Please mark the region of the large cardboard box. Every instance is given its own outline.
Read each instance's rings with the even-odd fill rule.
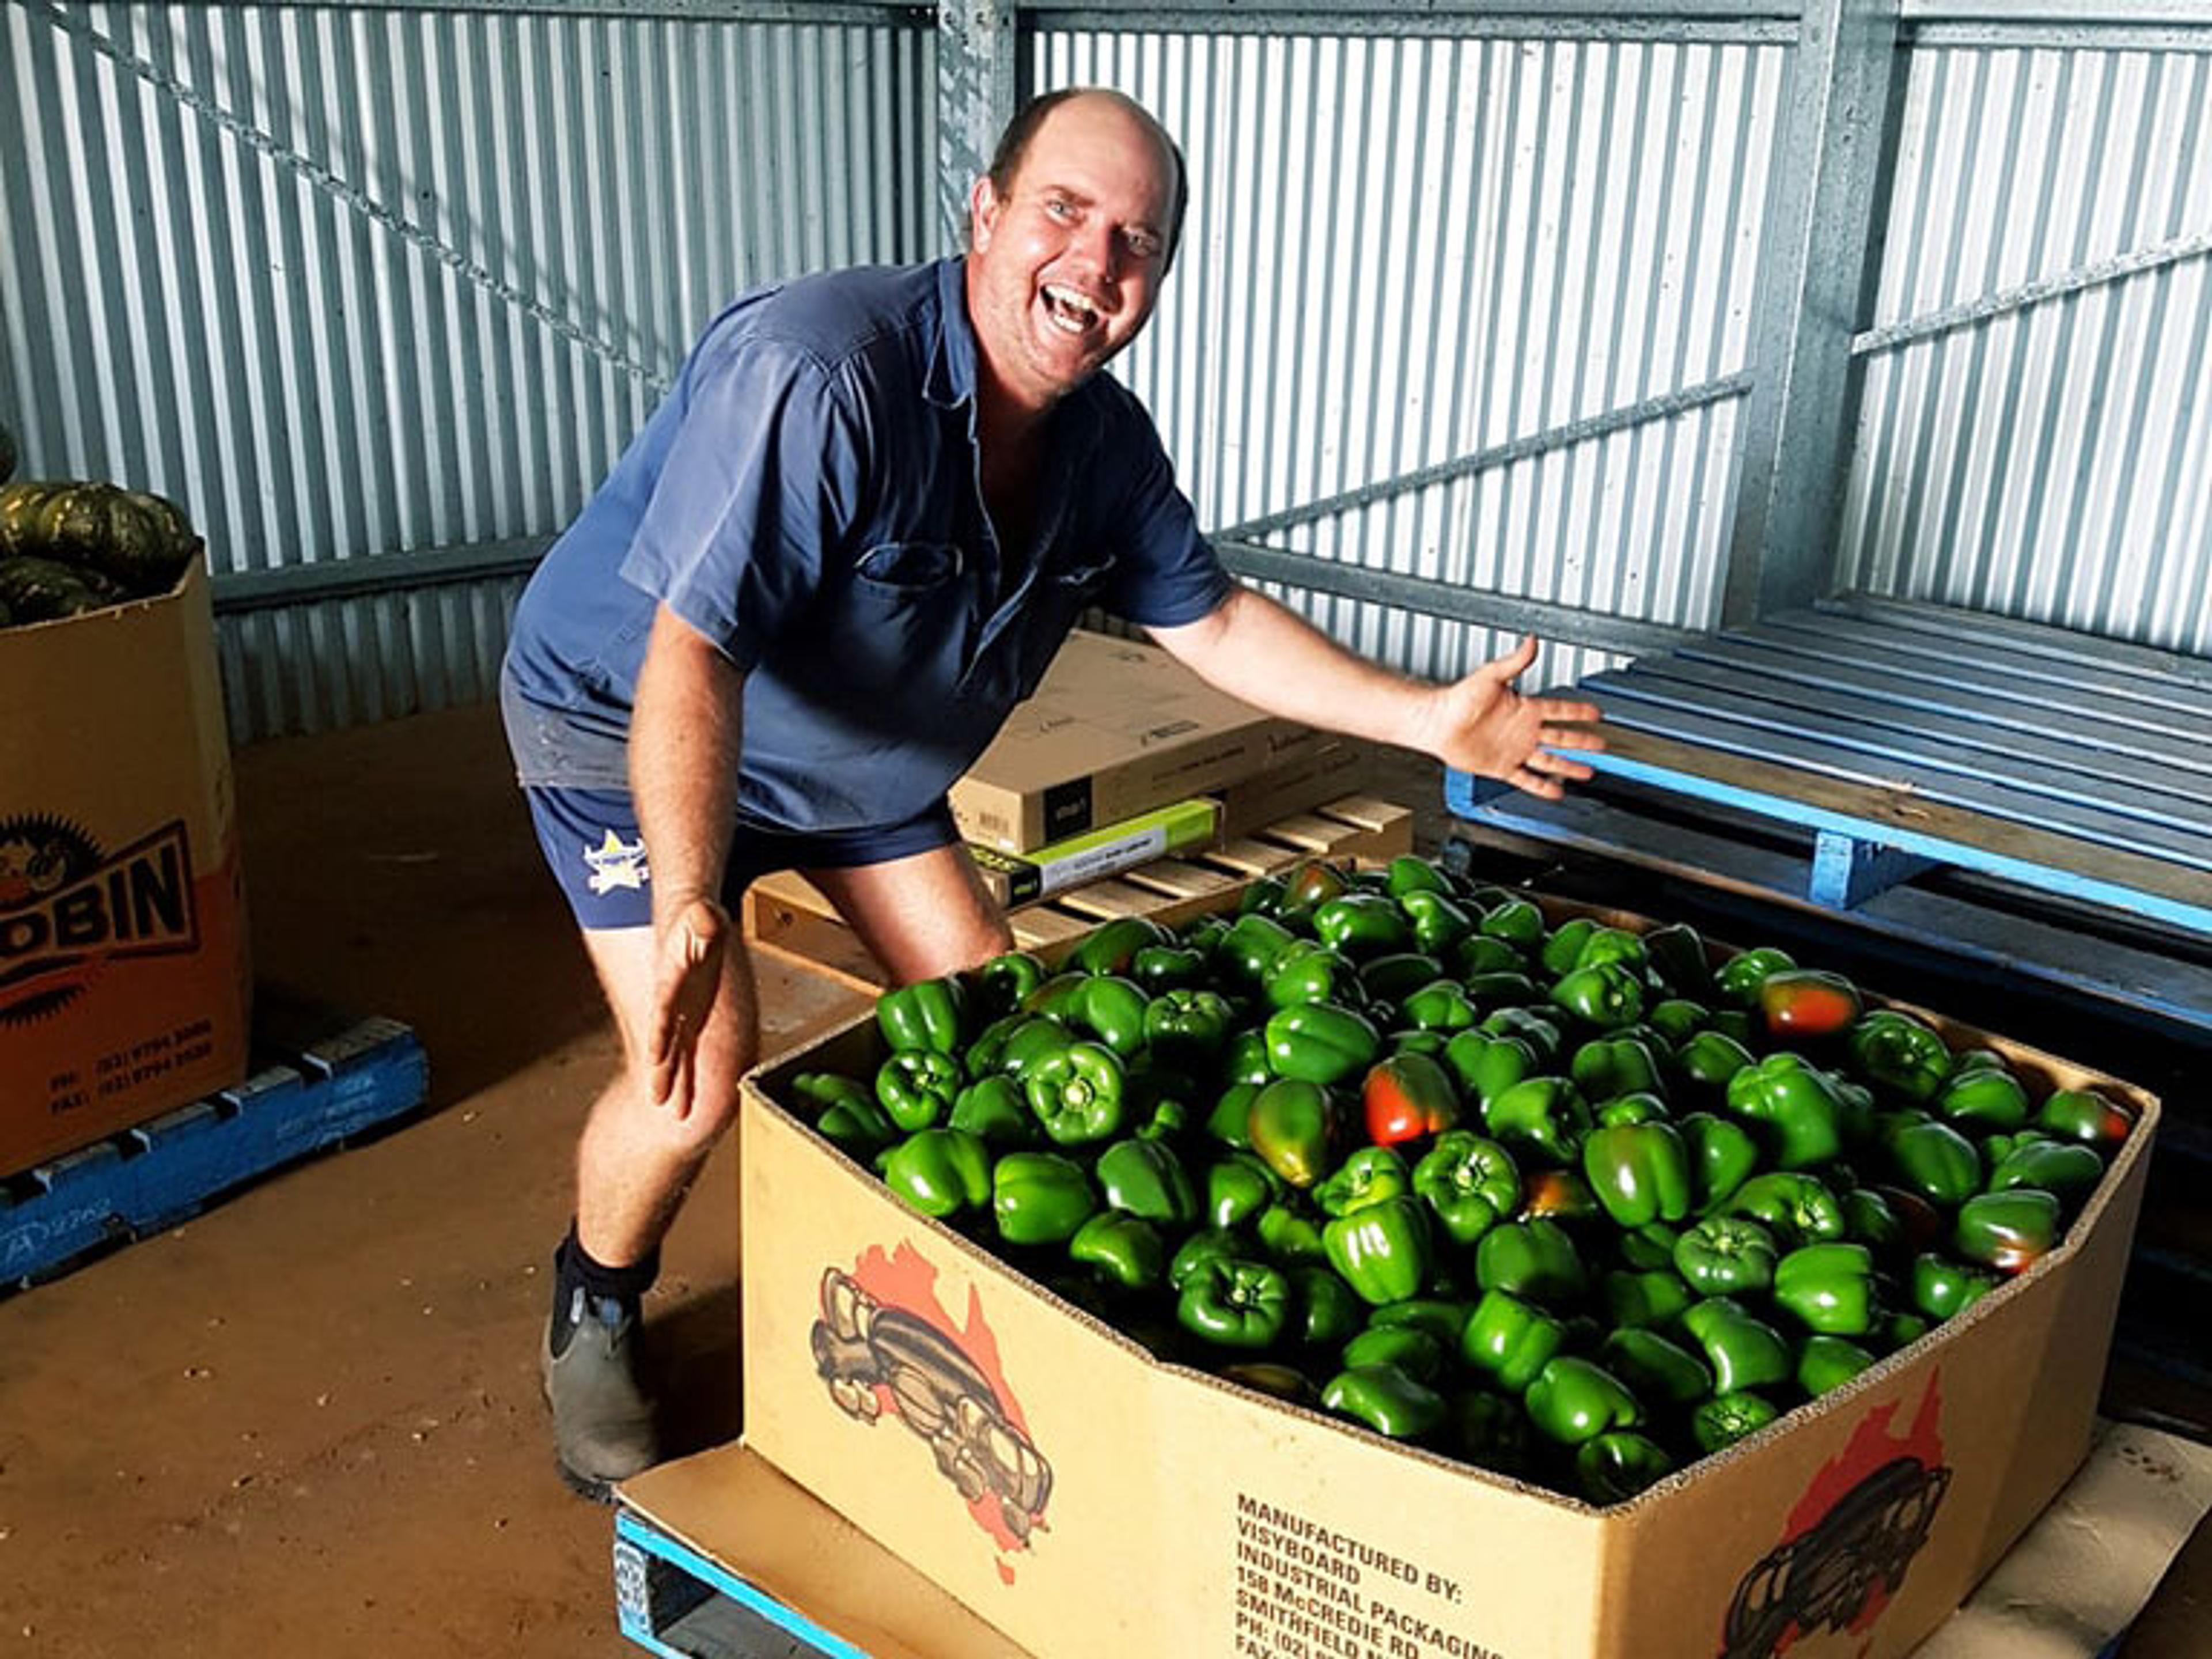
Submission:
[[[1604,1510],[1440,1457],[1167,1363],[1047,1292],[953,1230],[915,1216],[781,1104],[795,1073],[827,1066],[866,1074],[882,1052],[866,1018],[750,1078],[743,1112],[746,1443],[1027,1650],[1049,1659],[1124,1659],[1128,1656],[1490,1659],[1887,1659],[1906,1652],[1960,1603],[2085,1457],[2159,1106],[2137,1090],[2014,1042],[1939,1020],[1953,1043],[1996,1048],[2047,1085],[2098,1085],[2137,1109],[2141,1123],[2060,1249],[1935,1333],[1751,1439]]]
[[[1017,854],[1219,787],[1322,745],[1320,731],[1267,715],[1210,687],[1158,647],[1078,629],[1063,644],[1035,693],[1014,709],[991,744],[949,793],[962,837],[978,845]]]
[[[23,1170],[242,1079],[247,1069],[250,980],[232,780],[207,579],[197,562],[168,595],[0,632],[0,1173]]]

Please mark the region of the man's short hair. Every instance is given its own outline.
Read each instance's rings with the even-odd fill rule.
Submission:
[[[1101,93],[1103,88],[1079,86],[1060,88],[1033,97],[1018,110],[1000,134],[988,173],[994,193],[1002,200],[1008,198],[1034,136],[1052,111],[1073,98]],[[1165,228],[1163,271],[1171,269],[1179,244],[1188,203],[1188,171],[1181,149],[1154,117],[1123,94],[1109,93],[1140,115],[1158,133],[1173,159],[1176,178],[1169,223]]]

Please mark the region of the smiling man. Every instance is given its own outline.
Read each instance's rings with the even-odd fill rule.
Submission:
[[[501,687],[511,747],[545,856],[569,902],[623,1036],[626,1064],[592,1108],[579,1146],[575,1222],[556,1253],[554,1304],[541,1359],[561,1470],[594,1496],[659,1455],[638,1354],[639,1304],[684,1190],[736,1113],[738,1077],[759,1053],[753,981],[728,911],[754,877],[797,868],[826,895],[896,982],[972,966],[1012,942],[956,833],[945,793],[1037,681],[1084,608],[1097,605],[1137,626],[1224,690],[1287,717],[1410,748],[1547,796],[1589,769],[1563,750],[1595,747],[1593,707],[1521,697],[1512,687],[1534,643],[1449,685],[1410,681],[1352,655],[1229,575],[1205,540],[1143,407],[1101,369],[1144,328],[1176,254],[1187,192],[1181,153],[1145,110],[1115,92],[1076,88],[1037,99],[1015,117],[971,196],[969,254],[921,267],[830,272],[743,297],[709,325],[668,397],[535,574],[519,606]]]

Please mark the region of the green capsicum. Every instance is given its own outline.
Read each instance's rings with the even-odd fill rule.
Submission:
[[[1728,1200],[1757,1170],[1760,1159],[1759,1149],[1747,1130],[1735,1121],[1709,1113],[1692,1113],[1679,1121],[1676,1127],[1689,1153],[1693,1206],[1701,1212]]]
[[[1910,1289],[1913,1308],[1930,1320],[1940,1322],[1968,1308],[1998,1285],[1997,1274],[1985,1269],[1961,1263],[1933,1252],[1924,1252],[1915,1258],[1911,1270]]]
[[[1410,923],[1413,946],[1419,951],[1437,954],[1450,951],[1474,932],[1476,922],[1468,911],[1451,896],[1440,891],[1417,890],[1398,896],[1399,906]]]
[[[1778,1244],[1786,1249],[1804,1244],[1842,1239],[1847,1231],[1842,1207],[1833,1191],[1820,1177],[1802,1172],[1767,1171],[1753,1176],[1741,1186],[1724,1206],[1729,1213],[1750,1217],[1764,1224],[1774,1235]]]
[[[1146,1046],[1146,1015],[1151,999],[1134,981],[1117,975],[1101,974],[1085,976],[1079,981],[1060,1017],[1080,1034],[1086,1034],[1127,1060]]]
[[[1267,1263],[1234,1255],[1209,1258],[1195,1267],[1180,1286],[1176,1307],[1177,1321],[1186,1331],[1217,1346],[1244,1351],[1271,1347],[1285,1334],[1289,1324],[1294,1298],[1290,1282],[1282,1271]]]
[[[2086,1144],[2109,1156],[2124,1141],[2134,1126],[2133,1112],[2094,1088],[2063,1088],[2052,1091],[2037,1109],[2035,1125],[2057,1139]]]
[[[1936,1097],[1933,1107],[1937,1115],[1972,1134],[2016,1131],[2028,1122],[2031,1108],[2026,1088],[2010,1071],[1982,1067],[1953,1077]]]
[[[1023,1147],[1035,1144],[1039,1125],[1029,1109],[1022,1087],[1012,1077],[999,1073],[981,1079],[963,1088],[955,1099],[947,1120],[948,1127],[974,1133],[988,1146],[1000,1149]]]
[[[1715,989],[1707,946],[1697,929],[1686,923],[1673,923],[1650,930],[1643,936],[1647,960],[1662,984],[1681,998],[1702,1001]]]
[[[1295,1340],[1312,1347],[1335,1347],[1346,1341],[1360,1327],[1366,1310],[1364,1303],[1333,1269],[1322,1265],[1302,1264],[1285,1269],[1296,1296],[1290,1334]]]
[[[1460,1031],[1450,1037],[1442,1058],[1465,1093],[1484,1106],[1506,1089],[1538,1073],[1540,1066],[1535,1049],[1524,1039],[1508,1036],[1492,1036],[1479,1030]]]
[[[1411,921],[1397,902],[1385,894],[1349,891],[1315,907],[1311,919],[1315,936],[1322,945],[1358,960],[1406,948],[1414,941]]]
[[[1875,1328],[1877,1319],[1874,1259],[1867,1246],[1849,1241],[1832,1241],[1802,1246],[1784,1255],[1774,1269],[1772,1296],[1775,1304],[1795,1316],[1808,1330],[1835,1336],[1864,1335]]]
[[[1942,1209],[1951,1211],[1982,1188],[1984,1175],[1976,1144],[1946,1123],[1932,1120],[1904,1121],[1887,1133],[1884,1143],[1891,1170],[1901,1186],[1917,1194]]]
[[[1677,1047],[1668,1063],[1674,1077],[1699,1095],[1710,1097],[1723,1097],[1734,1079],[1754,1064],[1753,1057],[1742,1042],[1716,1027],[1709,1026],[1694,1032]]]
[[[1570,1234],[1558,1221],[1539,1218],[1501,1224],[1484,1235],[1476,1247],[1476,1283],[1484,1291],[1499,1289],[1548,1304],[1562,1304],[1581,1296],[1588,1286],[1588,1271]]]
[[[1757,1010],[1759,1006],[1760,986],[1773,974],[1794,969],[1797,965],[1791,955],[1778,947],[1761,947],[1741,951],[1724,961],[1714,975],[1714,986],[1722,999],[1746,1010]]]
[[[1565,921],[1548,933],[1537,952],[1537,964],[1554,981],[1579,965],[1583,945],[1600,925],[1590,916],[1577,916]]]
[[[1789,1344],[1780,1333],[1732,1298],[1714,1296],[1698,1302],[1682,1315],[1681,1326],[1699,1345],[1714,1375],[1716,1392],[1725,1395],[1793,1380],[1796,1363]]]
[[[1088,1042],[1077,1042],[1043,1056],[1028,1069],[1024,1079],[1025,1097],[1048,1139],[1061,1146],[1081,1146],[1109,1139],[1121,1131],[1127,1119],[1127,1077],[1122,1060],[1110,1048]]]
[[[991,1172],[991,1202],[998,1232],[1009,1244],[1027,1245],[1067,1243],[1098,1208],[1097,1196],[1082,1164],[1061,1153],[1042,1151],[1016,1151],[1001,1155]]]
[[[1627,1385],[1608,1370],[1589,1359],[1563,1353],[1548,1360],[1523,1395],[1524,1403],[1534,1428],[1547,1438],[1563,1444],[1578,1445],[1607,1431],[1633,1428],[1643,1420],[1643,1407]]]
[[[1443,1396],[1393,1364],[1377,1364],[1349,1368],[1336,1374],[1322,1387],[1321,1400],[1324,1409],[1361,1423],[1376,1432],[1395,1440],[1421,1439],[1434,1432],[1444,1421],[1447,1407]]]
[[[1605,1336],[1599,1348],[1599,1361],[1628,1386],[1638,1399],[1671,1406],[1687,1405],[1705,1398],[1713,1391],[1713,1374],[1705,1361],[1652,1328],[1618,1327]]]
[[[1126,975],[1138,951],[1148,946],[1175,944],[1174,937],[1161,923],[1146,915],[1129,915],[1114,917],[1097,927],[1079,942],[1067,957],[1067,966],[1086,975]]]
[[[875,1011],[879,1029],[886,1042],[894,1051],[923,1049],[953,1056],[962,1050],[968,1015],[968,989],[957,975],[945,975],[914,982],[886,991],[878,1000]]]
[[[1754,1133],[1765,1142],[1772,1161],[1784,1170],[1806,1170],[1830,1162],[1843,1150],[1846,1103],[1833,1079],[1793,1051],[1782,1051],[1735,1073],[1726,1087],[1726,1103],[1730,1112],[1754,1125]]]
[[[1500,1387],[1513,1394],[1522,1393],[1564,1346],[1568,1334],[1565,1324],[1538,1304],[1504,1290],[1486,1291],[1470,1314],[1462,1332],[1461,1353],[1468,1364],[1490,1376]]]
[[[879,1160],[884,1185],[899,1201],[921,1213],[942,1219],[966,1211],[980,1209],[990,1201],[994,1187],[991,1153],[979,1138],[963,1131],[948,1128],[923,1128],[887,1149]]]
[[[963,1069],[951,1054],[927,1048],[895,1050],[879,1066],[874,1080],[876,1097],[898,1128],[909,1133],[931,1127],[946,1116],[963,1085]]]
[[[1262,1160],[1250,1152],[1234,1152],[1210,1164],[1205,1176],[1204,1215],[1210,1226],[1231,1229],[1253,1219],[1282,1195],[1285,1185],[1273,1170]]]
[[[1354,1150],[1333,1172],[1313,1188],[1314,1200],[1326,1216],[1340,1217],[1382,1201],[1403,1196],[1412,1191],[1412,1173],[1402,1158],[1392,1146],[1370,1146]]]
[[[1360,975],[1352,959],[1342,952],[1313,940],[1299,939],[1288,947],[1268,970],[1261,987],[1263,999],[1271,1007],[1279,1009],[1318,1003],[1346,1004],[1364,991]]]
[[[2094,1147],[2083,1143],[2040,1140],[2013,1145],[1994,1165],[1985,1183],[1985,1189],[1992,1193],[2027,1187],[2050,1192],[2069,1211],[2084,1200],[2101,1180],[2104,1163]]]
[[[1604,1125],[1592,1130],[1583,1143],[1583,1170],[1599,1203],[1617,1224],[1626,1229],[1642,1228],[1655,1221],[1679,1222],[1691,1213],[1692,1187],[1688,1150],[1674,1129],[1663,1121]]]
[[[1923,1019],[1902,1011],[1881,1009],[1867,1012],[1853,1024],[1844,1037],[1848,1061],[1858,1076],[1888,1092],[1916,1104],[1929,1104],[1938,1097],[1953,1070],[1954,1058],[1942,1036]]]
[[[1346,1370],[1382,1363],[1395,1366],[1417,1381],[1433,1387],[1444,1379],[1449,1358],[1443,1345],[1430,1332],[1413,1326],[1370,1326],[1355,1334],[1343,1346],[1339,1362]]]
[[[1843,1385],[1876,1362],[1875,1354],[1840,1335],[1817,1333],[1808,1337],[1800,1350],[1796,1374],[1798,1385],[1807,1395],[1816,1397]]]
[[[1606,1314],[1615,1327],[1663,1328],[1674,1325],[1696,1298],[1680,1274],[1671,1270],[1615,1270],[1606,1273],[1600,1288]]]
[[[1476,1006],[1458,982],[1448,978],[1437,978],[1418,988],[1398,1002],[1399,1012],[1405,1022],[1417,1030],[1451,1033],[1467,1030],[1477,1024],[1480,1016]]]
[[[1761,1223],[1747,1216],[1709,1215],[1683,1232],[1676,1241],[1673,1259],[1676,1272],[1700,1296],[1739,1296],[1762,1293],[1771,1287],[1780,1255],[1771,1233]]]
[[[1432,1258],[1427,1209],[1419,1200],[1406,1195],[1382,1200],[1330,1219],[1322,1229],[1322,1241],[1328,1261],[1358,1295],[1372,1305],[1397,1301],[1417,1295],[1427,1282]]]
[[[1432,860],[1417,854],[1402,854],[1393,856],[1384,867],[1384,888],[1392,896],[1401,899],[1409,893],[1423,890],[1449,894],[1454,890],[1449,876]]]
[[[1477,924],[1480,933],[1504,940],[1524,951],[1540,948],[1547,931],[1542,910],[1534,902],[1523,898],[1508,898],[1483,912]]]
[[[794,1075],[790,1085],[793,1096],[814,1111],[814,1126],[819,1133],[865,1160],[897,1138],[900,1131],[872,1093],[855,1079],[833,1072],[807,1072]]]
[[[1645,1000],[1644,986],[1631,967],[1621,962],[1602,962],[1591,966],[1577,968],[1558,981],[1550,990],[1550,1001],[1582,1022],[1604,1030],[1632,1024],[1642,1018]]]
[[[1069,1241],[1070,1259],[1097,1270],[1103,1278],[1127,1290],[1146,1289],[1161,1283],[1168,1258],[1165,1242],[1153,1223],[1136,1215],[1110,1210],[1097,1212],[1083,1222]]]
[[[1586,1104],[1570,1079],[1559,1075],[1529,1076],[1483,1102],[1482,1118],[1489,1134],[1518,1152],[1526,1152],[1549,1164],[1565,1166],[1578,1162],[1583,1138],[1589,1133],[1591,1122]]]
[[[1574,1468],[1577,1491],[1590,1504],[1601,1506],[1626,1501],[1672,1473],[1676,1466],[1670,1454],[1652,1438],[1630,1429],[1602,1431],[1574,1448]]]
[[[1267,1259],[1285,1265],[1321,1262],[1327,1260],[1322,1220],[1311,1209],[1293,1196],[1276,1201],[1261,1212],[1254,1224],[1254,1230]]]
[[[1376,1060],[1381,1050],[1381,1035],[1363,1015],[1338,1005],[1322,1002],[1279,1009],[1265,1021],[1264,1037],[1268,1064],[1275,1076],[1326,1085],[1341,1082],[1362,1073]]]
[[[1633,1036],[1595,1037],[1581,1043],[1570,1060],[1569,1075],[1589,1102],[1601,1103],[1634,1093],[1664,1094],[1657,1061],[1647,1043]]]
[[[1049,975],[1044,961],[1032,951],[1018,948],[991,957],[974,970],[975,994],[972,1000],[978,1012],[989,1020],[1017,1012]]]
[[[1442,1134],[1413,1169],[1413,1190],[1428,1204],[1438,1226],[1447,1237],[1461,1246],[1474,1244],[1497,1223],[1514,1213],[1521,1199],[1521,1174],[1510,1152],[1502,1145],[1468,1130],[1455,1129]]]
[[[1127,975],[1153,998],[1172,989],[1201,987],[1208,973],[1208,953],[1195,945],[1186,941],[1140,947],[1133,956]]]
[[[1284,1077],[1268,1083],[1252,1097],[1247,1120],[1247,1139],[1252,1151],[1287,1185],[1302,1189],[1312,1187],[1329,1168],[1337,1136],[1337,1115],[1333,1099],[1318,1083]]]
[[[1966,1261],[1990,1267],[2005,1273],[2017,1273],[2047,1254],[2056,1242],[2061,1217],[2060,1200],[2050,1192],[2023,1186],[2002,1192],[1980,1194],[1965,1200],[1959,1210],[1951,1242],[1953,1249]]]
[[[1694,1408],[1691,1422],[1692,1437],[1701,1450],[1708,1454],[1717,1452],[1774,1422],[1781,1414],[1778,1407],[1759,1394],[1739,1390],[1717,1395]]]
[[[1164,1140],[1138,1136],[1118,1140],[1098,1156],[1094,1170],[1108,1206],[1181,1230],[1198,1218],[1200,1200],[1194,1183],[1177,1152]]]

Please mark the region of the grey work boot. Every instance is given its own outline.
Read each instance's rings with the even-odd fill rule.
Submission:
[[[611,1485],[641,1473],[659,1461],[653,1407],[641,1380],[638,1349],[639,1313],[636,1303],[612,1297],[592,1297],[579,1285],[550,1322],[540,1364],[545,1396],[552,1410],[558,1468],[565,1481],[579,1493],[599,1502],[610,1502]]]

